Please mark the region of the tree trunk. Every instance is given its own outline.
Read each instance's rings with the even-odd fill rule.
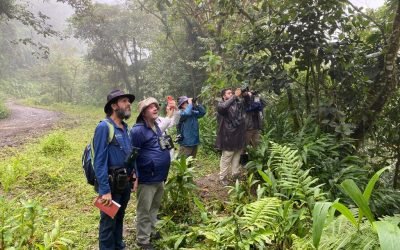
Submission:
[[[293,99],[293,95],[290,86],[287,87],[288,102],[289,108],[294,124],[295,131],[298,131],[300,127],[300,123],[298,118],[296,108],[295,110]]]
[[[397,160],[396,164],[395,169],[393,180],[393,188],[395,189],[399,188],[400,174],[400,152],[398,152],[397,155]]]
[[[396,61],[400,43],[400,0],[398,0],[397,9],[393,24],[393,30],[391,35],[385,48],[385,59],[383,68],[380,76],[377,80],[378,82],[376,91],[371,91],[378,94],[369,98],[373,100],[372,104],[367,106],[363,111],[363,117],[357,125],[352,137],[358,140],[359,145],[361,143],[367,133],[369,132],[377,118],[382,111],[385,105],[394,93],[398,86],[397,72]]]
[[[125,88],[127,89],[129,93],[133,93],[133,90],[131,82],[130,82],[128,73],[127,68],[127,63],[123,61],[125,59],[123,58],[119,59],[118,52],[113,48],[112,47],[114,60],[121,74],[123,80],[125,84]]]

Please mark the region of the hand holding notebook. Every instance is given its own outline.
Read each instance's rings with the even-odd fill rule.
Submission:
[[[109,206],[104,204],[101,198],[101,196],[97,196],[94,201],[94,205],[100,209],[100,210],[108,215],[112,218],[114,219],[114,218],[118,211],[121,205],[113,200]]]

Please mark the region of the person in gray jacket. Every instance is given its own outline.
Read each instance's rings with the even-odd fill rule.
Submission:
[[[220,162],[220,172],[219,177],[222,184],[227,186],[228,182],[228,172],[230,171],[233,179],[237,178],[240,173],[240,156],[245,146],[245,115],[243,102],[241,96],[241,89],[237,88],[234,93],[231,89],[224,89],[221,93],[222,101],[218,103],[217,110],[217,129],[216,148],[222,151]]]

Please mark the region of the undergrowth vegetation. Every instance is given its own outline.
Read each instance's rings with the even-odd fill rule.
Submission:
[[[248,149],[250,160],[243,170],[243,177],[224,188],[227,199],[203,199],[202,192],[196,184],[196,179],[208,175],[218,175],[218,153],[211,149],[211,139],[206,139],[196,159],[178,159],[172,162],[170,174],[166,184],[158,228],[163,238],[155,243],[161,249],[374,249],[396,249],[400,235],[398,225],[400,221],[398,203],[389,203],[400,194],[388,187],[385,179],[391,167],[377,168],[368,156],[355,150],[350,139],[337,136],[318,130],[312,121],[305,121],[300,133],[276,130],[278,125],[285,127],[288,120],[282,115],[265,126],[260,146]],[[59,125],[59,129],[19,149],[2,149],[0,167],[1,198],[0,219],[0,250],[12,247],[16,249],[93,249],[97,244],[98,211],[91,205],[95,194],[84,178],[80,162],[82,150],[91,137],[97,123],[103,115],[101,110],[67,105],[53,105],[54,109],[61,110],[67,114]],[[135,250],[134,209],[135,199],[134,194],[127,210],[126,225],[126,244]],[[207,134],[206,138],[212,138],[214,134],[206,129],[206,124],[213,124],[206,116],[201,124],[201,132]]]

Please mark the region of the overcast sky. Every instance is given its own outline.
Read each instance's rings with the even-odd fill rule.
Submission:
[[[361,7],[372,8],[376,8],[382,6],[384,4],[384,0],[351,0],[352,3],[356,5]]]

